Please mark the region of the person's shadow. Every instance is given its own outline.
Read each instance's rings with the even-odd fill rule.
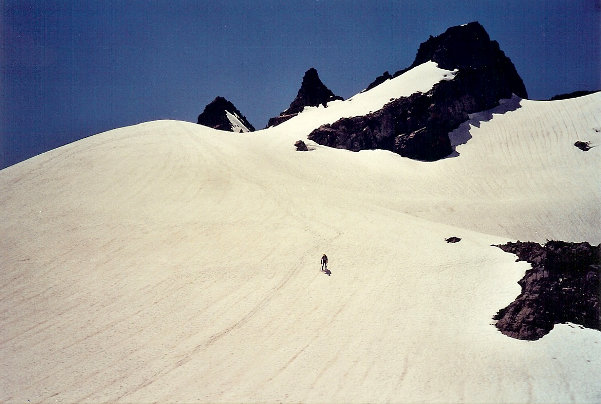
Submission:
[[[330,270],[326,268],[327,269],[321,271],[323,272],[327,275],[329,276],[331,275],[331,271]]]

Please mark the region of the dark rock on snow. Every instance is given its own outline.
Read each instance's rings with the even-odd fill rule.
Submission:
[[[267,127],[271,127],[276,126],[296,116],[297,114],[298,113],[290,114],[285,114],[283,113],[278,116],[270,118],[268,121]]]
[[[306,145],[304,141],[300,140],[299,140],[293,145],[295,146],[297,151],[308,151],[308,147]]]
[[[305,106],[316,106],[321,105],[325,106],[328,102],[336,100],[343,100],[343,98],[335,95],[331,90],[322,83],[315,68],[311,68],[305,72],[300,88],[296,97],[292,102],[289,107],[278,116],[270,119],[267,126],[275,126],[295,116],[303,110]]]
[[[227,116],[226,111],[235,116],[248,131],[254,131],[255,129],[233,104],[223,97],[216,97],[212,102],[207,105],[202,113],[198,117],[197,123],[206,126],[216,129],[227,131],[237,132],[246,131],[242,128],[233,124]]]
[[[583,151],[587,151],[591,149],[592,147],[589,142],[580,141],[576,141],[574,144],[574,145]]]
[[[461,239],[461,238],[453,236],[454,237],[450,237],[444,240],[448,243],[456,243],[462,240]]]
[[[523,292],[510,305],[500,310],[494,317],[498,329],[504,334],[517,339],[536,340],[547,334],[556,324],[569,322],[593,329],[601,330],[600,311],[600,298],[601,246],[592,246],[588,243],[570,243],[558,241],[548,241],[543,247],[535,242],[519,242],[497,246],[504,251],[516,254],[519,261],[527,261],[533,266],[519,282]]]
[[[468,119],[468,114],[493,108],[498,105],[500,99],[509,98],[514,94],[526,98],[527,93],[523,83],[509,58],[500,50],[497,42],[491,40],[482,26],[477,21],[463,26],[450,28],[440,36],[432,37],[420,46],[411,68],[430,60],[435,61],[442,68],[450,70],[458,69],[454,79],[440,82],[425,94],[418,93],[391,101],[380,110],[364,116],[342,119],[330,125],[323,125],[309,134],[309,139],[324,145],[356,151],[367,149],[385,149],[413,159],[428,161],[434,161],[448,156],[452,151],[448,133]]]

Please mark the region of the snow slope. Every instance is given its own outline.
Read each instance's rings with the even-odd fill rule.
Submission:
[[[226,114],[227,119],[231,122],[232,132],[239,133],[243,133],[251,131],[240,121],[239,117],[235,113],[233,114],[226,110],[225,112]]]
[[[490,245],[514,239],[600,242],[601,162],[598,146],[585,153],[572,145],[578,139],[601,145],[601,94],[550,103],[511,99],[494,111],[478,115],[452,134],[458,155],[435,163],[416,162],[385,151],[348,152],[312,144],[313,152],[294,152],[293,141],[306,138],[311,129],[339,115],[361,113],[352,106],[365,92],[348,101],[309,110],[275,128],[248,134],[224,134],[196,124],[173,121],[151,122],[98,134],[0,171],[0,401],[251,402],[601,402],[601,332],[561,324],[538,342],[523,342],[505,337],[496,330],[490,318],[519,294],[518,282],[528,265]],[[324,251],[330,258],[331,277],[319,272],[319,259]],[[462,237],[458,244],[446,244],[445,237]]]

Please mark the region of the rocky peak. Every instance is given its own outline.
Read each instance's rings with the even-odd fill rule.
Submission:
[[[497,41],[492,41],[483,26],[477,22],[472,22],[461,26],[450,27],[441,35],[430,38],[420,45],[413,63],[410,68],[417,66],[428,61],[435,61],[440,68],[451,70],[455,69],[464,70],[477,70],[482,71],[486,70],[488,74],[500,76],[511,92],[522,98],[527,98],[527,91],[513,64],[500,48]]]
[[[275,126],[295,116],[303,110],[307,106],[311,106],[326,105],[328,102],[336,100],[343,100],[343,98],[335,95],[328,87],[326,87],[320,79],[316,68],[311,68],[305,72],[299,91],[296,97],[292,102],[289,107],[278,116],[269,120],[268,126]]]
[[[198,124],[221,130],[235,132],[250,132],[255,130],[255,129],[234,105],[224,97],[218,96],[212,102],[207,105],[202,113],[198,117]]]
[[[342,119],[331,124],[321,126],[309,135],[309,139],[323,145],[357,151],[367,149],[386,149],[412,159],[434,161],[445,157],[453,152],[448,134],[469,118],[469,114],[490,109],[498,105],[500,100],[512,98],[513,93],[522,98],[527,96],[525,87],[510,59],[501,51],[497,42],[491,40],[482,26],[475,22],[466,25],[450,28],[444,33],[436,37],[431,37],[419,47],[415,61],[409,68],[395,73],[395,77],[427,61],[434,61],[442,68],[457,71],[452,80],[443,80],[425,94],[418,93],[392,100],[380,110],[363,116]],[[389,79],[385,73],[374,82],[373,86]]]
[[[428,40],[422,43],[419,48],[414,62],[411,66],[416,66],[428,61],[434,61],[442,68],[451,70],[457,68],[481,66],[486,63],[490,53],[496,53],[500,50],[497,41],[491,41],[488,34],[482,25],[477,22],[472,22],[466,25],[450,27],[444,33],[434,37],[430,36]]]
[[[288,114],[301,112],[305,106],[313,106],[324,105],[328,102],[335,100],[342,100],[342,97],[337,96],[327,87],[321,81],[315,68],[310,68],[304,75],[301,86],[295,99],[284,113]]]

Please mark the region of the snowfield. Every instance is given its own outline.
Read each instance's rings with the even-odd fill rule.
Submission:
[[[322,123],[370,110],[377,106],[354,107],[376,89],[389,98],[388,86],[398,85],[396,96],[402,96],[410,72],[349,100],[330,103],[327,108],[312,108],[277,127],[248,134],[225,133],[187,122],[157,121],[109,131],[60,148],[0,171],[0,402],[54,401],[65,402],[525,402],[601,402],[601,333],[569,324],[559,325],[543,339],[533,342],[510,339],[496,330],[491,317],[520,293],[518,282],[529,265],[491,245],[517,239],[542,242],[548,239],[601,243],[601,93],[575,99],[547,102],[510,99],[494,110],[476,115],[452,134],[456,155],[434,163],[413,161],[385,151],[348,152],[308,143],[315,150],[297,153],[292,145]],[[331,277],[319,271],[321,254],[328,254]],[[442,79],[452,79],[452,72],[437,73],[420,92]],[[573,145],[576,140],[589,141],[594,147],[585,153]],[[450,236],[462,237],[456,245],[444,242]]]

